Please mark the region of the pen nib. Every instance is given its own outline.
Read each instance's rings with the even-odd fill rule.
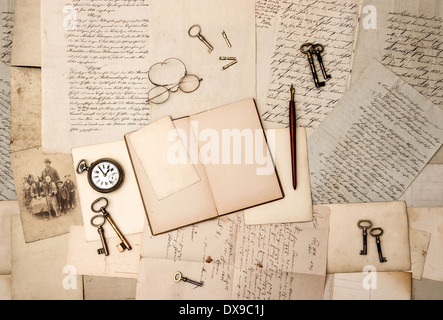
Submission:
[[[294,100],[295,93],[295,89],[293,85],[291,85],[291,100]]]

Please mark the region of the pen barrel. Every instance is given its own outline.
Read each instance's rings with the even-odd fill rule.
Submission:
[[[294,190],[296,189],[297,185],[297,180],[296,159],[296,118],[295,105],[294,101],[290,101],[289,119],[290,123],[290,133],[291,149],[291,153],[292,175],[292,179]]]

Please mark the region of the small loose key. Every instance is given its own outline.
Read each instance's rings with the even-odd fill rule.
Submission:
[[[191,280],[185,277],[183,277],[181,272],[176,272],[174,275],[174,281],[178,283],[178,282],[182,281],[193,284],[200,287],[201,286],[203,285],[203,282],[199,282]]]

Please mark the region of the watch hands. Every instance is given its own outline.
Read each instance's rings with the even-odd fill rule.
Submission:
[[[104,171],[100,168],[102,167],[98,166],[99,170],[103,173],[104,176],[106,176],[106,172],[105,174]]]

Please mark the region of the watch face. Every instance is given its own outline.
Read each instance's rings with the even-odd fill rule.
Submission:
[[[104,159],[106,160],[100,160],[95,163],[93,163],[89,171],[90,182],[93,188],[100,192],[110,192],[118,188],[122,181],[123,177],[123,172],[120,166],[114,161]]]

